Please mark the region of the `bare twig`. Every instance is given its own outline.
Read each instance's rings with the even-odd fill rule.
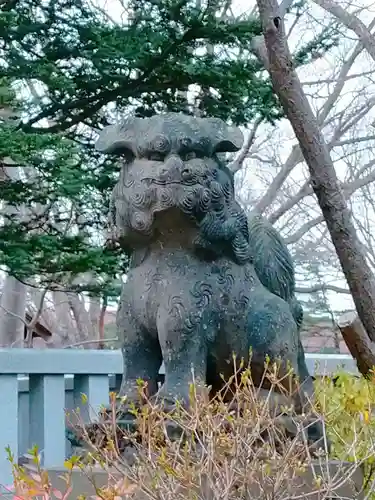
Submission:
[[[366,26],[361,20],[333,0],[312,0],[318,5],[338,19],[344,26],[355,33],[358,37],[363,46],[368,52],[375,62],[375,39]]]
[[[101,343],[108,343],[120,340],[117,338],[119,337],[113,337],[115,338],[103,339],[95,339],[82,341],[68,345],[63,347],[63,349],[66,349],[76,347],[83,345]]]
[[[255,122],[249,134],[245,144],[236,159],[227,166],[231,171],[234,174],[239,171],[242,167],[244,161],[248,155],[253,144],[255,140],[256,133],[259,126],[264,119],[260,117],[255,120]]]
[[[252,210],[256,213],[263,214],[266,209],[272,204],[284,183],[295,167],[304,159],[298,144],[294,145],[288,158],[268,187],[266,192]],[[318,113],[317,118],[320,128],[324,126],[328,117],[339,97],[343,89],[350,71],[354,63],[363,50],[362,44],[358,43],[348,58],[343,64],[339,73],[335,87],[325,102],[322,108]],[[341,129],[336,131],[332,140],[332,145],[336,143],[339,138],[344,133]],[[375,19],[373,19],[369,27],[370,30],[375,24]],[[264,43],[262,48],[266,49]],[[357,115],[357,122],[359,118]],[[267,61],[268,63],[268,54]]]
[[[305,294],[309,294],[324,291],[332,291],[343,294],[349,294],[350,296],[350,292],[348,289],[340,287],[334,285],[326,284],[322,283],[322,284],[315,285],[310,287],[296,287],[295,291],[298,293]]]

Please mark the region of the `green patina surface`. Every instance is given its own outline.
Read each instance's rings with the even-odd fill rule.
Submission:
[[[211,385],[214,393],[222,387],[222,374],[228,379],[233,373],[232,353],[249,361],[250,349],[252,375],[259,384],[263,374],[265,357],[282,358],[283,366],[291,365],[304,384],[296,397],[297,406],[302,407],[313,393],[312,380],[307,369],[299,334],[303,316],[302,308],[295,297],[294,266],[290,255],[278,232],[264,219],[256,217],[249,220],[235,197],[233,174],[219,159],[218,154],[240,150],[243,140],[241,132],[218,119],[197,118],[177,113],[169,113],[148,118],[128,118],[118,125],[105,128],[96,144],[99,151],[121,156],[122,170],[112,197],[111,223],[114,235],[122,247],[133,255],[126,282],[123,286],[118,313],[117,326],[122,345],[124,369],[121,394],[136,402],[139,396],[137,379],[148,380],[149,394],[172,404],[176,398],[188,401],[190,381]],[[157,385],[158,372],[163,361],[165,368],[165,381],[160,389]],[[315,429],[315,438],[321,435],[321,429]]]

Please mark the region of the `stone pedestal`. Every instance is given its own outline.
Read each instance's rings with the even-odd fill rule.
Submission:
[[[301,476],[293,492],[290,492],[293,496],[308,495],[309,500],[321,500],[321,498],[331,499],[337,499],[341,498],[346,500],[350,499],[357,500],[364,498],[364,496],[361,492],[363,481],[363,475],[361,469],[357,469],[348,480],[349,471],[352,470],[353,464],[329,461],[329,473],[331,478],[337,475],[336,483],[341,482],[343,484],[330,495],[324,496],[323,492],[318,492],[315,484],[314,475],[311,470]],[[89,477],[84,473],[78,470],[73,472],[73,490],[69,498],[75,499],[80,495],[90,496],[95,494],[93,482],[100,488],[108,485],[108,473],[98,469],[89,473]],[[63,491],[65,490],[66,484],[60,476],[66,472],[66,470],[60,469],[53,469],[48,471],[50,479],[54,487]],[[314,471],[317,476],[327,477],[327,467],[314,461]],[[263,498],[266,492],[257,491],[257,487],[255,483],[251,497],[252,499]],[[114,472],[112,482],[121,478],[118,472]],[[146,499],[146,495],[138,494],[136,500],[141,500]],[[284,492],[282,497],[286,498],[286,492]],[[274,485],[270,485],[271,490]]]

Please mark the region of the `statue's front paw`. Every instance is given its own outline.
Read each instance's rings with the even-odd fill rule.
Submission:
[[[141,406],[146,403],[150,396],[152,394],[156,392],[155,384],[154,384],[149,381],[128,380],[130,381],[123,381],[118,396],[118,400],[121,400],[123,406],[128,405],[132,405],[137,407]]]
[[[161,388],[155,396],[154,400],[156,404],[161,406],[163,411],[166,413],[170,413],[180,406],[187,407],[189,399],[188,394],[181,393],[181,391],[177,392],[173,390],[169,390],[168,388]]]
[[[154,400],[158,404],[162,404],[164,410],[169,412],[181,407],[187,409],[196,404],[199,404],[203,401],[208,402],[209,398],[209,389],[201,379],[196,379],[194,386],[189,383],[177,383],[174,385],[170,385],[164,384],[157,393]]]
[[[174,391],[162,388],[154,397],[153,401],[161,412],[164,424],[163,424],[168,436],[172,440],[179,440],[183,431],[183,426],[180,425],[178,408],[187,408],[188,404],[188,398],[176,393]]]

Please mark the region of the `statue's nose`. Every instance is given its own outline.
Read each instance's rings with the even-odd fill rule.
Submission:
[[[184,166],[184,167],[181,171],[181,176],[183,180],[191,180],[194,176],[192,169],[188,167]]]
[[[165,167],[168,169],[172,169],[181,170],[184,168],[184,163],[178,155],[171,155],[166,159],[165,163]]]
[[[168,178],[179,182],[182,181],[188,181],[193,180],[194,176],[193,170],[189,167],[184,162],[179,156],[175,155],[171,155],[165,162],[165,172]]]

